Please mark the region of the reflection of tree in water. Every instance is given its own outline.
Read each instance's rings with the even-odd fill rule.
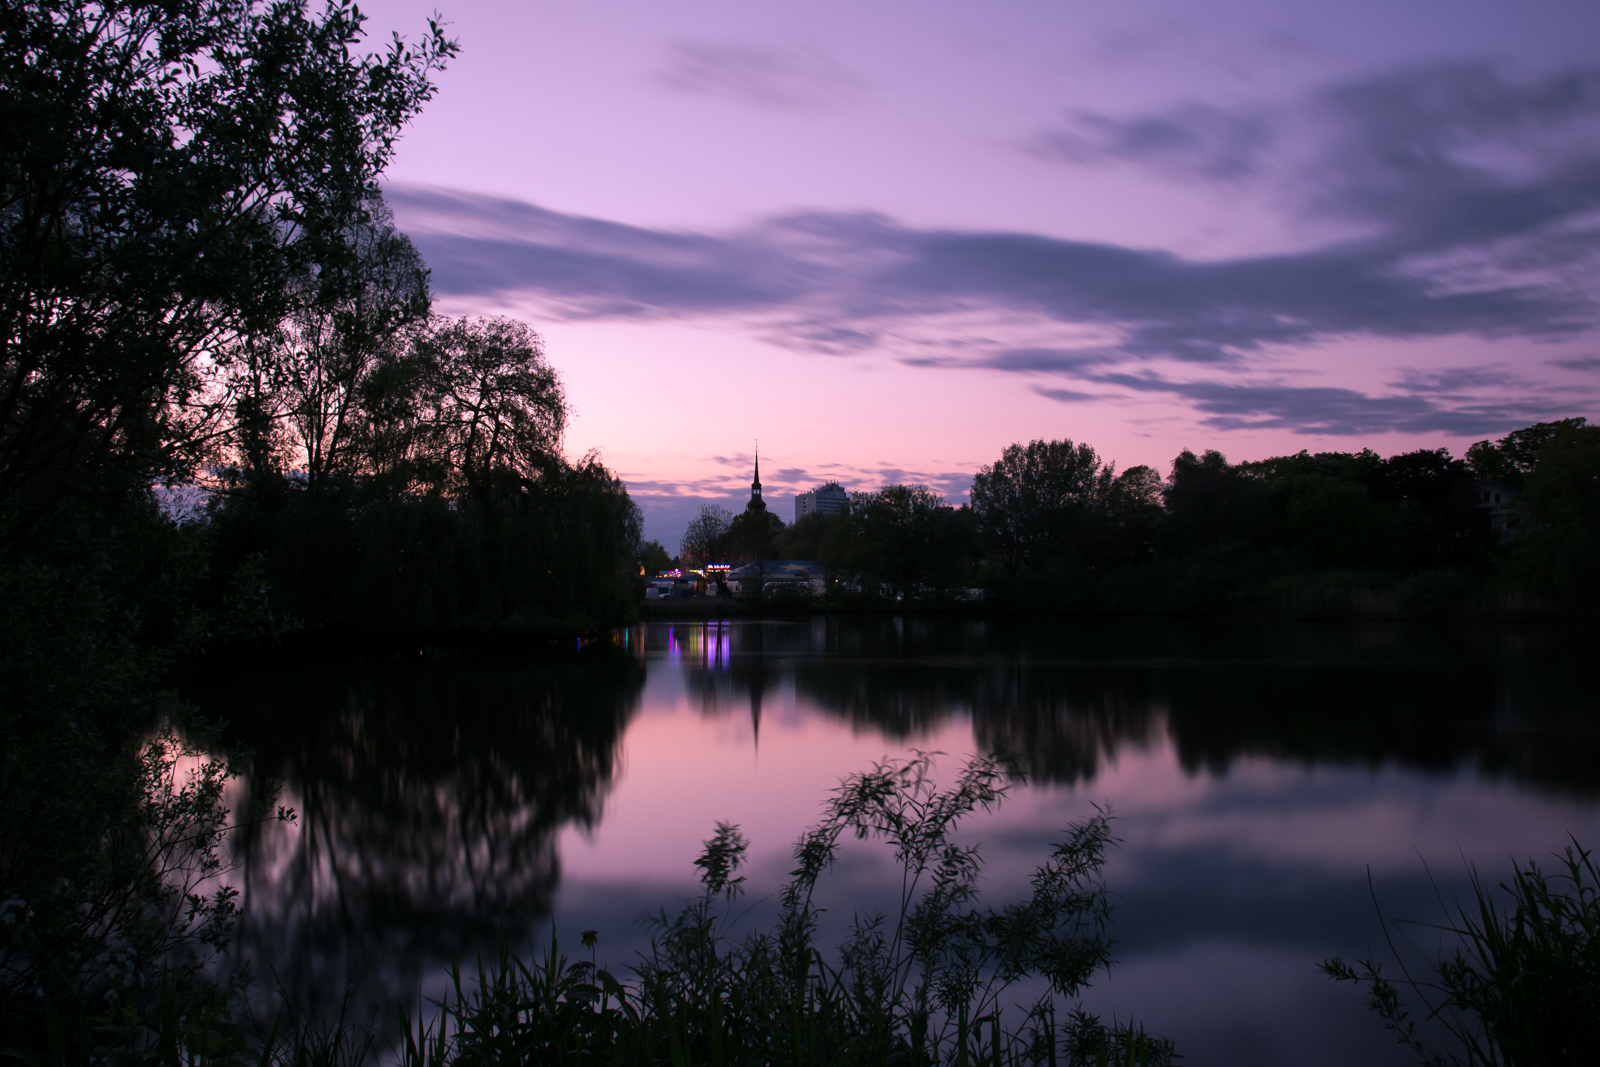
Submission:
[[[1557,791],[1593,794],[1600,786],[1600,723],[1594,718],[1594,698],[1575,672],[1553,664],[1554,670],[1528,670],[1529,664],[1462,660],[1453,661],[1351,664],[1338,663],[1222,665],[1173,673],[1161,686],[1171,709],[1170,727],[1181,764],[1191,772],[1223,773],[1241,756],[1324,764],[1396,765],[1426,772],[1453,773],[1465,767],[1486,775],[1504,775]]]
[[[972,717],[976,747],[1011,757],[1033,779],[1066,783],[1092,779],[1124,745],[1149,745],[1163,720],[1187,771],[1223,773],[1242,756],[1337,764],[1394,764],[1430,772],[1470,767],[1569,791],[1592,792],[1600,785],[1600,717],[1595,714],[1596,673],[1584,644],[1592,632],[1532,632],[1528,628],[1158,622],[1131,620],[993,620],[881,617],[807,620],[796,623],[721,623],[705,657],[683,656],[687,684],[708,714],[759,708],[772,690],[791,678],[797,694],[861,731],[903,740],[933,732],[956,716]]]
[[[1171,729],[1181,765],[1192,773],[1203,770],[1222,774],[1241,755],[1260,756],[1306,763],[1395,763],[1424,770],[1445,770],[1459,765],[1477,746],[1467,724],[1485,719],[1493,698],[1492,685],[1476,671],[1430,669],[1420,665],[1324,663],[1266,663],[1224,663],[1169,672],[1162,685],[1172,708]]]
[[[653,627],[647,650],[667,652],[681,666],[686,688],[705,715],[749,714],[758,730],[763,708],[783,685],[793,683],[798,694],[851,723],[853,730],[905,738],[936,729],[953,716],[967,713],[959,698],[928,679],[922,664],[900,661],[894,644],[873,643],[870,657],[862,654],[864,630],[892,630],[892,620],[874,619],[841,621],[819,617],[797,621],[712,623]],[[840,657],[841,642],[857,654]],[[961,671],[942,672],[958,679]]]
[[[826,712],[848,722],[853,730],[907,741],[934,732],[956,717],[971,717],[978,749],[1011,757],[1030,778],[1070,783],[1097,774],[1101,761],[1123,743],[1145,744],[1150,732],[1152,702],[1144,679],[1098,670],[1063,669],[1059,664],[1005,654],[1006,644],[996,645],[988,620],[885,618],[758,623],[728,622],[659,627],[647,647],[675,658],[704,714],[748,713],[759,728],[761,709],[779,687],[792,680],[797,694]]]
[[[1113,759],[1124,745],[1148,746],[1160,707],[1145,673],[1038,666],[1018,662],[974,673],[971,706],[975,709],[974,736],[981,749],[1009,758],[1031,780],[1068,784],[1095,779],[1104,761]]]
[[[530,667],[369,662],[346,668],[312,665],[224,682],[233,693],[247,684],[254,700],[227,710],[244,743],[255,750],[254,778],[285,782],[284,801],[298,808],[297,827],[272,826],[236,844],[246,857],[240,948],[293,1000],[311,1011],[336,1006],[353,982],[363,1000],[358,1013],[391,1012],[393,1003],[415,997],[420,977],[454,957],[466,960],[494,946],[502,930],[513,939],[525,937],[548,911],[560,876],[555,834],[566,824],[592,825],[615,772],[619,739],[638,698],[643,672],[632,659],[607,656]]]
[[[829,713],[848,722],[855,733],[876,732],[902,741],[938,730],[954,716],[964,716],[971,712],[967,694],[970,670],[931,663],[895,663],[848,661],[806,662],[795,666],[796,691]]]

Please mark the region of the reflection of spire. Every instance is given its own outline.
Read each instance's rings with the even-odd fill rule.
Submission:
[[[759,684],[751,688],[751,717],[755,750],[759,752],[759,730],[761,719],[761,688]]]
[[[761,716],[762,696],[765,685],[766,668],[764,631],[758,623],[752,634],[752,647],[745,650],[755,652],[748,680],[750,695],[750,708],[755,751],[759,753],[759,731]]]

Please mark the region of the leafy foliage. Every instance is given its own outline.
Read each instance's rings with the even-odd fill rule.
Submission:
[[[487,495],[498,475],[530,481],[558,456],[568,411],[558,377],[546,359],[541,338],[523,323],[505,318],[465,319],[436,326],[421,337],[417,353],[422,366],[420,399],[423,410],[418,437],[423,456],[440,474],[442,490],[453,495]]]
[[[663,546],[658,542],[652,539],[643,542],[640,547],[640,564],[643,575],[653,576],[673,568],[674,561]]]
[[[699,861],[704,892],[674,917],[656,917],[657,936],[630,984],[587,961],[567,962],[553,938],[541,963],[529,967],[503,947],[498,961],[479,965],[476,986],[463,984],[459,971],[436,1019],[410,1022],[401,1060],[417,1067],[472,1062],[555,1063],[578,1059],[633,1064],[1167,1064],[1173,1059],[1173,1045],[1132,1025],[1108,1026],[1078,1010],[1058,1021],[1056,999],[1077,993],[1110,958],[1109,903],[1098,877],[1111,836],[1103,812],[1074,826],[1035,874],[1030,898],[998,909],[978,905],[981,852],[952,839],[963,818],[998,805],[1008,789],[1005,770],[991,760],[973,760],[947,790],[935,787],[926,755],[852,775],[835,792],[820,823],[796,842],[794,875],[782,891],[775,926],[731,941],[731,919],[717,902],[737,898],[746,843],[736,827],[720,824]],[[903,875],[896,916],[859,916],[833,964],[817,946],[815,891],[846,835],[880,840],[893,848]],[[1004,1024],[1004,995],[1017,981],[1042,978],[1049,989],[1009,1030]]]
[[[259,558],[275,604],[311,628],[338,632],[451,634],[583,629],[627,618],[634,609],[632,580],[639,554],[643,520],[619,479],[592,455],[573,463],[550,457],[536,479],[523,479],[506,470],[484,477],[478,494],[457,501],[443,496],[373,497],[358,487],[316,495],[300,491],[270,510],[245,499],[230,502],[215,521],[225,560]]]
[[[821,542],[819,557],[827,567],[858,574],[864,592],[879,590],[902,599],[965,583],[973,569],[973,543],[970,510],[950,508],[941,496],[922,485],[890,485],[872,493],[852,493],[847,510],[833,518]]]
[[[435,22],[418,48],[397,40],[381,55],[356,54],[364,18],[349,0],[334,0],[317,16],[300,0],[175,0],[25,0],[0,12],[0,298],[0,503],[31,502],[3,516],[12,531],[38,520],[54,499],[98,476],[140,481],[183,474],[206,454],[210,435],[206,354],[223,341],[279,322],[294,304],[294,278],[353,257],[350,222],[360,217],[403,123],[433,94],[431,75],[456,50]]]
[[[330,265],[316,264],[290,282],[293,306],[281,321],[219,349],[218,357],[232,409],[229,437],[243,466],[257,477],[280,477],[289,466],[298,466],[313,492],[331,478],[348,478],[394,460],[382,454],[390,436],[377,429],[393,424],[409,406],[415,374],[410,348],[429,311],[427,271],[411,242],[394,229],[391,214],[375,192],[365,202],[362,218],[349,225],[350,258]]]
[[[744,510],[735,516],[729,525],[724,560],[730,562],[762,562],[777,558],[777,547],[786,527],[778,516],[767,510]]]
[[[331,329],[326,350],[279,360],[275,373],[292,381],[296,366],[327,374],[312,392],[292,388],[278,408],[296,425],[321,427],[292,435],[282,454],[248,448],[252,425],[241,418],[235,426],[242,466],[230,468],[213,512],[225,561],[262,555],[278,602],[312,627],[377,632],[536,630],[589,626],[629,619],[634,609],[630,580],[638,560],[643,521],[621,482],[592,453],[571,464],[560,452],[568,410],[559,377],[547,360],[539,334],[515,319],[417,320],[379,344],[361,330]],[[308,464],[303,478],[286,478],[281,469],[298,459]]]
[[[1404,958],[1398,958],[1403,978],[1394,981],[1383,973],[1382,964],[1369,959],[1352,965],[1336,958],[1324,962],[1321,970],[1336,979],[1369,987],[1368,1004],[1390,1030],[1428,1066],[1551,1067],[1594,1063],[1600,1056],[1600,876],[1589,852],[1573,841],[1558,858],[1557,871],[1548,873],[1532,861],[1515,867],[1510,883],[1499,883],[1499,895],[1485,886],[1473,870],[1474,907],[1459,906],[1452,922],[1434,927],[1459,942],[1455,952],[1427,959],[1428,977],[1414,977]],[[1438,1049],[1428,1043],[1427,1027],[1420,1034],[1402,993],[1410,991],[1426,1009],[1425,1023],[1441,1023],[1448,1042]],[[1406,949],[1417,953],[1416,943],[1406,937]]]
[[[1553,435],[1539,454],[1539,461],[1527,477],[1525,503],[1528,516],[1513,563],[1526,581],[1537,589],[1559,598],[1575,616],[1592,616],[1600,599],[1600,427],[1573,425]]]
[[[972,502],[982,530],[994,556],[1013,573],[1023,564],[1037,566],[1047,555],[1060,552],[1089,520],[1106,507],[1115,476],[1112,465],[1104,465],[1092,446],[1067,440],[1041,441],[1009,445],[995,463],[981,468],[973,479]]]
[[[1425,449],[1384,457],[1373,451],[1301,453],[1233,464],[1217,450],[1179,453],[1164,484],[1150,468],[1136,467],[1117,474],[1086,445],[1066,441],[1015,443],[974,479],[973,502],[989,607],[1056,612],[1204,615],[1224,614],[1412,618],[1590,615],[1600,586],[1599,480],[1590,468],[1593,438],[1581,417],[1514,430],[1497,444],[1478,442],[1464,462],[1443,449]]]
[[[1497,480],[1521,489],[1527,476],[1537,467],[1543,449],[1558,436],[1582,428],[1587,422],[1585,418],[1577,417],[1535,424],[1512,432],[1492,443],[1485,439],[1470,446],[1466,454],[1466,462],[1478,477]]]

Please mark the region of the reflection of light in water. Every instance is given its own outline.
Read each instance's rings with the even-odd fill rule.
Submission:
[[[1437,918],[1417,852],[1427,857],[1448,894],[1459,884],[1462,853],[1489,865],[1506,856],[1558,847],[1569,828],[1585,840],[1600,839],[1600,813],[1592,801],[1477,772],[1467,751],[1438,763],[1393,741],[1395,724],[1426,683],[1396,696],[1360,667],[1304,669],[1282,686],[1260,667],[1195,656],[1105,667],[1044,646],[1032,655],[917,653],[928,621],[897,618],[875,622],[707,625],[682,638],[702,641],[696,656],[653,655],[646,712],[632,721],[623,741],[628,773],[608,800],[606,819],[590,832],[562,834],[563,884],[554,918],[560,931],[599,928],[612,962],[624,963],[649,937],[634,921],[643,909],[679,901],[694,891],[693,861],[718,820],[740,823],[750,843],[750,898],[759,912],[788,874],[794,838],[818,818],[826,793],[842,776],[915,749],[942,750],[940,778],[953,773],[968,752],[992,745],[1016,749],[1033,777],[998,813],[973,818],[969,840],[985,842],[987,903],[1016,900],[1057,834],[1098,802],[1110,801],[1123,844],[1111,854],[1107,877],[1118,900],[1128,965],[1086,992],[1091,1010],[1138,1018],[1177,1037],[1190,1062],[1289,1063],[1394,1062],[1383,1028],[1362,1012],[1360,998],[1316,975],[1318,958],[1366,953],[1377,933],[1365,876],[1370,863],[1379,895],[1417,918]],[[879,907],[893,858],[865,848],[851,851],[828,881],[829,924],[843,926],[856,906]],[[1368,724],[1347,720],[1339,702],[1394,707]],[[990,640],[987,623],[951,623],[973,642]],[[761,706],[759,763],[750,759],[757,724],[740,713]],[[1444,753],[1460,729],[1446,718],[1436,727]],[[1018,627],[1045,642],[1048,628],[1030,620]]]
[[[1000,748],[1020,756],[1031,779],[997,815],[973,821],[973,838],[988,842],[991,903],[1012,900],[1059,830],[1105,799],[1120,814],[1109,876],[1125,916],[1129,969],[1091,992],[1091,1008],[1138,1015],[1183,1040],[1191,1019],[1242,1033],[1326,1033],[1329,1005],[1350,1005],[1347,1031],[1366,1033],[1359,1004],[1317,980],[1285,987],[1283,969],[1367,949],[1366,863],[1385,895],[1420,879],[1414,848],[1446,866],[1462,851],[1484,862],[1559,845],[1565,831],[1600,840],[1595,804],[1531,778],[1492,778],[1472,762],[1508,752],[1503,766],[1522,766],[1529,749],[1504,696],[1481,708],[1492,744],[1478,742],[1470,691],[1448,696],[1448,713],[1408,728],[1404,718],[1441,685],[1426,672],[1370,676],[1359,662],[1268,668],[1265,657],[1238,663],[1175,643],[1165,649],[1115,644],[1098,625],[1064,638],[1054,624],[906,618],[643,623],[610,639],[622,666],[648,670],[638,708],[626,703],[592,739],[564,734],[585,718],[566,685],[477,729],[475,744],[456,753],[430,723],[470,723],[467,710],[506,703],[490,690],[408,719],[341,720],[342,705],[309,722],[295,758],[316,763],[284,798],[302,808],[302,824],[255,854],[260,918],[333,915],[385,883],[399,888],[419,933],[475,910],[478,901],[450,892],[518,878],[482,852],[489,837],[524,840],[529,867],[561,882],[554,918],[565,942],[580,929],[602,929],[602,951],[621,967],[648,934],[635,923],[644,910],[671,906],[694,888],[693,861],[718,820],[741,822],[750,841],[752,899],[771,893],[792,866],[789,849],[841,777],[915,748],[943,751],[941,778],[976,748]],[[835,919],[879,898],[888,864],[870,851],[849,853],[833,880]],[[522,788],[521,777],[583,744],[593,750],[554,818],[526,826],[557,794]],[[470,756],[494,817],[471,825],[455,775]],[[1238,992],[1232,1009],[1201,996],[1164,1006],[1159,997],[1214,980]],[[329,923],[301,947],[325,959],[344,951],[354,936]],[[419,943],[402,946],[424,986],[450,954]],[[1190,1030],[1190,1062],[1276,1062],[1221,1054]],[[530,723],[551,739],[514,754],[507,738]],[[368,940],[411,936],[382,925],[395,917],[368,909]],[[432,676],[442,695],[468,686],[470,671]],[[1367,1048],[1334,1043],[1346,1062],[1368,1061]],[[308,818],[320,795],[334,835]],[[1394,740],[1405,727],[1434,748]],[[385,739],[419,738],[391,755]],[[1212,630],[1171,628],[1197,642]],[[384,879],[396,863],[415,879]],[[1261,975],[1236,962],[1261,957]],[[412,699],[401,684],[385,700]],[[392,778],[393,796],[371,788]]]

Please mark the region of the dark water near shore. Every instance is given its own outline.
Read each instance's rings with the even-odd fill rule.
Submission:
[[[945,772],[973,752],[1011,754],[1028,777],[1001,811],[971,825],[986,851],[992,903],[1015,897],[1059,830],[1098,803],[1111,805],[1122,842],[1106,872],[1118,900],[1119,966],[1084,995],[1091,1009],[1138,1018],[1176,1039],[1189,1064],[1407,1063],[1353,990],[1317,975],[1318,959],[1383,950],[1367,877],[1388,915],[1431,919],[1465,887],[1464,858],[1498,877],[1513,856],[1548,855],[1568,838],[1600,843],[1600,674],[1594,630],[932,619],[906,617],[644,625],[560,654],[473,656],[463,652],[204,665],[192,692],[254,751],[252,789],[276,779],[299,822],[243,834],[234,842],[245,914],[238,945],[267,983],[316,1010],[336,1006],[353,985],[352,1014],[387,1025],[395,1005],[440,992],[444,965],[493,949],[502,933],[521,946],[599,928],[602,962],[623,967],[649,934],[636,920],[693,892],[693,860],[718,819],[740,823],[751,840],[753,920],[788,868],[788,848],[841,776],[914,749],[942,751]],[[828,883],[833,917],[879,905],[890,871],[887,854],[853,850]]]

